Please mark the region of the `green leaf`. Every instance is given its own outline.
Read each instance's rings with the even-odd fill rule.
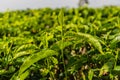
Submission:
[[[58,50],[63,49],[66,47],[67,47],[73,44],[73,43],[69,41],[63,42],[63,45],[61,45],[62,41],[60,41],[62,40],[58,41],[54,44],[51,46],[51,48],[58,51]]]
[[[64,49],[64,48],[69,46],[72,45],[72,42],[69,41],[63,42],[63,46],[61,46],[62,41],[58,41],[58,47],[59,45],[60,49]]]
[[[19,75],[20,75],[28,68],[33,64],[38,61],[45,58],[50,56],[57,55],[57,52],[56,52],[52,50],[47,49],[43,50],[41,52],[35,53],[27,58],[21,66],[19,71]]]
[[[120,66],[117,65],[117,67],[116,65],[112,71],[112,74],[115,75],[119,75],[120,73]]]
[[[89,43],[90,42],[101,54],[104,54],[102,50],[102,47],[100,43],[96,38],[91,35],[83,33],[78,33],[78,35],[85,37]]]
[[[116,66],[115,65],[114,70],[119,71],[120,71],[120,66]]]
[[[13,76],[12,74],[12,78],[11,76],[10,80],[20,80],[18,76],[17,77],[18,72],[17,70],[16,74],[15,72]]]
[[[98,39],[97,39],[91,35],[89,34],[79,32],[77,33],[73,32],[71,33],[77,35],[78,38],[78,36],[83,38],[91,44],[102,54],[104,54],[103,50],[102,52],[102,47]]]
[[[0,70],[0,75],[6,74],[8,72],[4,69]]]
[[[48,71],[50,70],[45,68],[41,70],[41,75],[45,77],[50,71]]]
[[[51,59],[54,64],[58,64],[58,59],[54,57],[49,58]]]
[[[26,55],[31,54],[30,51],[20,51],[22,52],[15,53],[14,57],[12,58],[15,59],[22,56]]]
[[[114,66],[115,60],[114,58],[111,58],[108,62],[103,65],[100,71],[99,76],[103,76],[101,75],[106,74],[107,73],[112,71],[110,70],[112,70]]]
[[[118,42],[120,42],[120,35],[118,36],[117,36],[112,40],[110,46],[112,47],[110,48],[115,48]]]
[[[88,79],[91,80],[92,80],[92,79],[94,75],[94,74],[93,70],[90,69],[88,73]]]
[[[19,57],[33,53],[35,50],[35,49],[39,49],[38,48],[36,45],[32,44],[28,44],[24,45],[18,46],[19,47],[15,49],[13,53],[14,53],[13,56],[14,56],[13,59],[15,59]]]
[[[64,13],[62,8],[58,16],[58,19],[60,26],[63,26],[64,20],[63,21],[64,15]]]
[[[38,47],[34,44],[24,44],[26,45],[22,45],[18,46],[18,48],[14,51],[17,52],[26,51],[27,50],[38,49]]]
[[[27,71],[26,71],[20,75],[20,80],[25,80],[26,78],[29,74],[30,73],[28,69]]]
[[[25,80],[28,76],[30,72],[31,71],[27,70],[25,72],[18,76],[17,77],[18,73],[19,72],[14,73],[14,74],[11,78],[10,80]]]

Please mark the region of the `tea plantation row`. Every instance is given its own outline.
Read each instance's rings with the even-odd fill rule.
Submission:
[[[53,9],[47,8],[39,9],[15,11],[8,11],[0,14],[0,80],[119,80],[120,78],[120,7],[110,6],[112,7],[96,8],[96,9],[84,7],[67,9],[68,8],[57,9]]]

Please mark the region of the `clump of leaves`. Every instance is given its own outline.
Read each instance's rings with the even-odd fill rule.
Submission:
[[[36,9],[31,10],[13,11],[8,12],[0,13],[0,65],[0,80],[18,80],[16,79],[25,80],[30,80],[32,79],[37,80],[41,79],[45,80],[47,79],[52,80],[61,80],[65,79],[65,80],[69,79],[76,80],[93,80],[93,79],[97,80],[102,79],[109,80],[120,79],[120,58],[119,60],[120,52],[119,46],[120,40],[120,22],[119,15],[120,9],[119,7],[109,6],[110,7],[98,8],[94,9],[85,7],[66,9],[67,8],[58,9],[54,9],[46,8],[35,10]]]

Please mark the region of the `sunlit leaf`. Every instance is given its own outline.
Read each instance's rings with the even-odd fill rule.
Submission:
[[[103,65],[100,71],[99,76],[101,76],[107,74],[108,74],[109,71],[110,73],[114,65],[115,59],[113,58],[111,58],[108,62]]]
[[[50,56],[57,55],[57,52],[53,51],[54,50],[50,50],[46,49],[48,50],[43,50],[37,53],[35,53],[27,58],[21,66],[19,71],[19,75],[20,75],[28,68],[33,64],[38,61],[42,59],[46,58]]]
[[[120,36],[116,36],[111,42],[110,47],[113,48],[117,47],[117,43],[120,42]]]
[[[115,65],[114,70],[119,71],[120,71],[120,66],[116,66]]]
[[[30,71],[28,70],[26,71],[20,75],[20,80],[25,80],[28,75],[29,75]]]
[[[102,52],[102,47],[98,39],[97,39],[93,36],[89,34],[78,32],[80,33],[76,33],[72,32],[71,34],[77,35],[77,37],[79,37],[83,38],[91,44],[102,54],[104,54],[103,50]]]
[[[58,16],[58,19],[60,26],[63,26],[64,18],[63,20],[64,16],[64,13],[62,8]]]
[[[17,53],[16,53],[13,58],[14,59],[15,59],[22,56],[26,55],[31,54],[31,51],[22,51]]]
[[[88,79],[91,80],[92,80],[92,79],[94,75],[94,74],[93,70],[90,69],[88,73]]]

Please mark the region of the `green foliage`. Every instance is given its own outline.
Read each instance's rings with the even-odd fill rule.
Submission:
[[[89,70],[88,75],[88,79],[91,80],[92,80],[92,79],[94,75],[94,74],[93,70]]]
[[[57,9],[52,9],[48,8],[28,10],[14,11],[0,13],[0,70],[0,80],[119,80],[120,78],[120,41],[120,9],[119,7],[109,6],[110,7],[98,8],[94,9],[85,7],[66,9],[67,8]]]
[[[43,50],[43,51],[36,53],[27,58],[23,63],[20,68],[18,76],[19,75],[20,75],[28,68],[34,63],[38,61],[39,60],[44,59],[42,58],[47,58],[48,57],[56,54],[56,52],[51,50]]]

